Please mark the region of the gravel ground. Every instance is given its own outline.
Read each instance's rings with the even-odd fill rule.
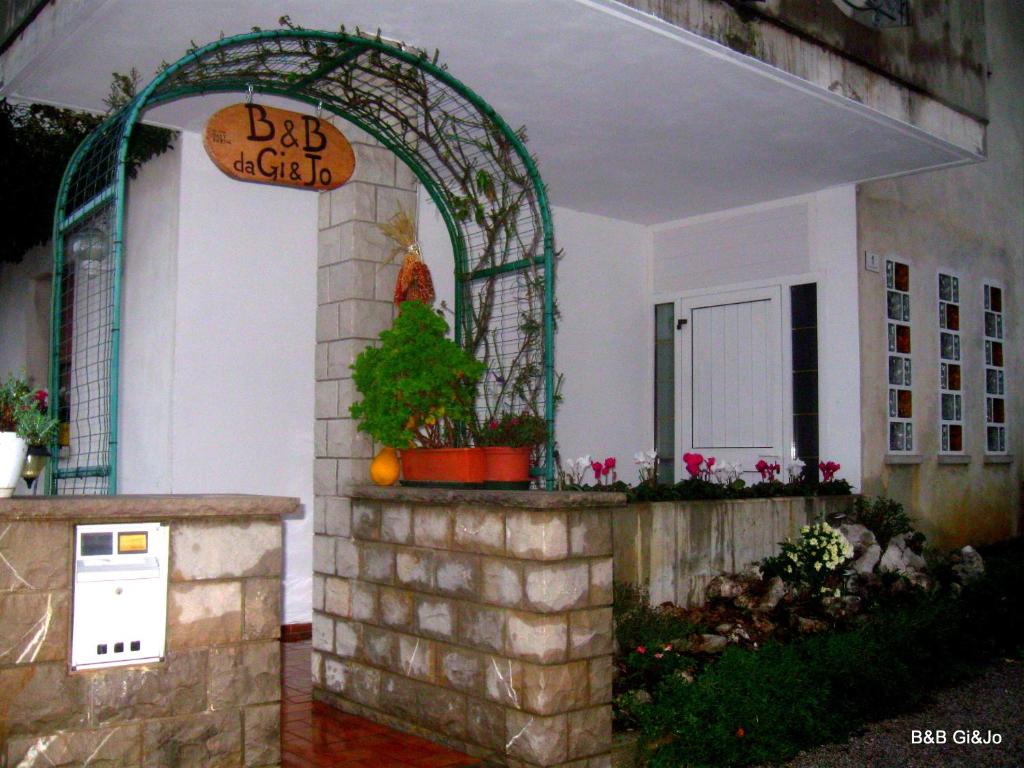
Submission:
[[[977,678],[937,693],[930,704],[920,711],[870,725],[859,735],[842,744],[829,745],[805,752],[786,764],[787,768],[1021,768],[1024,764],[1024,664],[1016,661],[1002,661],[989,668]],[[1001,744],[956,744],[953,740],[964,732],[970,733],[980,731],[980,739],[1001,737]],[[912,731],[930,731],[933,739],[937,731],[945,731],[946,743],[912,744]]]

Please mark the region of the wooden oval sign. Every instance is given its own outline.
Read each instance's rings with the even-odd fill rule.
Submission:
[[[355,166],[354,151],[344,135],[330,123],[315,116],[252,103],[231,105],[215,113],[207,122],[204,137],[206,151],[217,167],[230,176],[239,180],[317,190],[329,190],[338,187],[351,177]]]

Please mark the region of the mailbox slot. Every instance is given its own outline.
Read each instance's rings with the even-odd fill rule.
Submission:
[[[76,526],[71,666],[73,670],[134,664],[162,660],[165,651],[168,566],[168,529],[165,523],[119,523]]]

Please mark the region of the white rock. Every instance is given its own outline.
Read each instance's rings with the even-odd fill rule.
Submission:
[[[778,576],[774,576],[768,583],[768,588],[765,594],[756,606],[757,611],[768,612],[773,611],[785,594],[786,590],[785,582]]]
[[[953,567],[953,571],[960,581],[965,583],[981,577],[985,574],[985,566],[982,556],[971,546],[969,545],[962,548],[960,555],[960,562]]]
[[[691,651],[713,654],[722,652],[728,644],[727,638],[714,634],[703,634],[695,641],[691,647]]]
[[[879,563],[879,571],[902,573],[909,570],[926,570],[926,561],[906,544],[909,534],[904,533],[893,537],[890,541]]]
[[[740,582],[727,576],[717,576],[709,582],[706,591],[707,599],[719,598],[724,599],[732,599],[741,595],[744,590],[744,585]]]
[[[876,543],[871,543],[863,552],[852,564],[854,571],[861,575],[868,575],[872,573],[882,557],[882,551],[880,546]]]

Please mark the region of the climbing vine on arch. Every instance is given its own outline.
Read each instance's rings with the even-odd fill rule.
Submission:
[[[442,212],[452,243],[455,259],[455,339],[488,366],[479,394],[479,415],[529,411],[547,418],[553,435],[555,388],[553,341],[555,318],[553,229],[545,190],[534,161],[525,149],[525,131],[513,131],[491,107],[426,54],[363,32],[301,30],[282,18],[283,29],[252,32],[191,49],[181,60],[166,66],[132,103],[98,130],[99,135],[69,166],[58,212],[58,227],[67,238],[84,217],[77,213],[97,199],[97,175],[109,171],[112,143],[120,147],[145,109],[185,97],[218,92],[247,92],[290,97],[343,117],[376,137],[413,171]],[[122,228],[123,171],[117,174],[113,227]],[[549,481],[553,474],[552,448],[548,445],[544,470]],[[119,235],[110,241],[119,249]]]

